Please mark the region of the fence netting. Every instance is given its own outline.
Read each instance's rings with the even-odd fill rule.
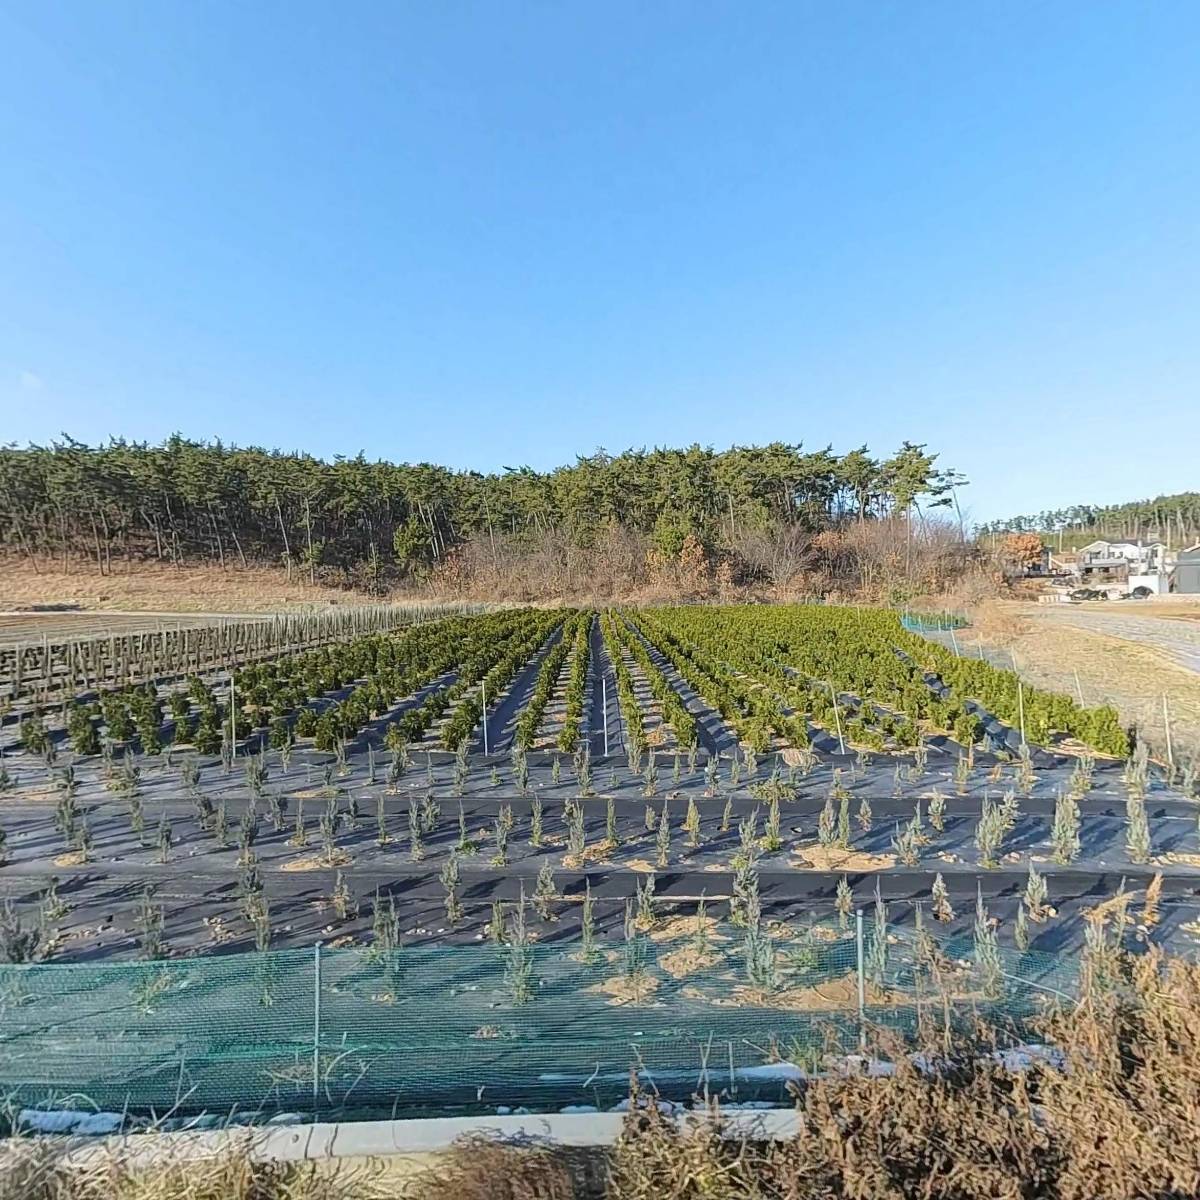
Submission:
[[[742,1101],[785,1099],[787,1080],[859,1049],[862,1033],[883,1027],[911,1037],[922,1016],[973,1024],[981,1017],[1019,1042],[1047,1003],[1070,1001],[1077,971],[1065,958],[995,949],[980,961],[970,939],[946,939],[925,947],[891,934],[882,953],[868,930],[863,944],[862,1008],[857,967],[859,948],[852,930],[826,941],[779,941],[767,977],[752,983],[740,941],[600,944],[589,957],[576,942],[535,944],[518,952],[502,945],[414,947],[380,955],[356,949],[293,950],[153,962],[0,967],[0,1095],[22,1105],[47,1105],[72,1097],[105,1110],[144,1114],[261,1113],[426,1115],[523,1107],[534,1112],[584,1104],[607,1109],[627,1095],[631,1068],[665,1097],[684,1100],[704,1090]]]

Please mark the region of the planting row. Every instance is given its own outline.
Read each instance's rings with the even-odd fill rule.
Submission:
[[[1032,743],[1047,744],[1058,735],[1071,737],[1104,755],[1125,756],[1131,744],[1112,707],[1083,708],[1068,697],[1022,685],[1015,674],[975,660],[967,660],[904,629],[896,612],[823,606],[672,608],[637,614],[637,622],[688,680],[736,728],[744,741],[765,748],[773,734],[795,744],[805,740],[804,717],[829,729],[845,724],[848,741],[871,748],[914,746],[924,731],[944,731],[964,745],[972,745],[979,735],[980,718],[967,707],[975,700],[1008,724],[1022,722]],[[930,675],[936,675],[947,687],[944,697],[932,690]]]
[[[62,718],[76,756],[134,749],[153,755],[169,742],[214,755],[254,734],[278,748],[308,738],[317,750],[333,751],[377,722],[386,722],[389,747],[434,741],[451,750],[477,737],[485,716],[521,678],[523,695],[510,701],[512,743],[528,750],[551,745],[573,754],[600,714],[587,712],[591,677],[613,678],[628,749],[639,755],[647,746],[715,747],[710,731],[714,712],[733,740],[757,753],[806,746],[910,752],[930,736],[947,736],[966,748],[981,741],[984,717],[1020,723],[1033,745],[1072,739],[1104,755],[1127,755],[1130,742],[1111,707],[1083,708],[1067,697],[1023,686],[1013,674],[954,654],[907,631],[891,611],[810,606],[739,607],[606,611],[598,618],[605,663],[591,661],[592,611],[514,610],[441,619],[241,666],[227,683],[195,674],[173,689],[149,683],[102,691],[96,698],[69,701]],[[35,708],[20,721],[20,741],[33,754],[51,753],[50,721]]]

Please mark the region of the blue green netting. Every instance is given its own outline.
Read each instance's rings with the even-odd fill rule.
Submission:
[[[919,633],[954,630],[966,627],[969,623],[967,618],[959,614],[947,612],[933,613],[907,611],[902,613],[900,618],[902,626],[909,631]]]
[[[139,1112],[334,1111],[427,1113],[515,1106],[546,1110],[573,1104],[612,1105],[625,1094],[634,1065],[665,1095],[687,1100],[702,1085],[743,1098],[784,1099],[788,1072],[771,1064],[815,1068],[824,1054],[854,1052],[860,1037],[855,940],[849,934],[830,943],[786,938],[778,942],[776,990],[751,989],[738,941],[713,942],[701,966],[675,956],[695,950],[687,940],[639,946],[642,967],[631,983],[623,946],[602,947],[595,962],[584,963],[575,942],[532,947],[531,998],[515,1004],[502,946],[405,948],[381,959],[354,948],[319,953],[306,950],[140,963],[0,966],[0,1093],[22,1104],[47,1103],[70,1093],[108,1110]],[[1043,954],[1003,953],[987,984],[967,941],[941,944],[943,986],[939,991],[905,942],[890,945],[882,977],[872,963],[868,936],[866,1023],[910,1035],[921,1013],[991,1018],[1019,1040],[1047,1002],[1070,997],[1077,977],[1067,961]]]

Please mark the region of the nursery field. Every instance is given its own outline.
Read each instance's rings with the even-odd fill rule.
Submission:
[[[857,1045],[866,1021],[907,1030],[931,1003],[1002,1014],[1018,1032],[1048,998],[1069,996],[1081,968],[1115,945],[1162,943],[1187,954],[1199,936],[1196,767],[1152,764],[1107,707],[1087,708],[923,637],[886,609],[743,607],[367,614],[306,634],[280,619],[188,660],[189,642],[130,643],[119,652],[8,660],[9,702],[0,735],[0,898],[0,1088],[30,1098],[83,1090],[99,1104],[191,1112],[237,1104],[369,1110],[612,1103],[638,1058],[666,1090],[690,1094],[707,1070],[730,1098],[777,1100],[787,1079]]]

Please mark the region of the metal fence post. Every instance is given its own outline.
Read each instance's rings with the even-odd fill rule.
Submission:
[[[604,754],[607,758],[609,754],[609,735],[607,715],[607,684],[606,675],[602,673],[602,704],[604,744]]]
[[[830,689],[835,713],[835,717],[837,732],[839,743],[839,750],[842,755],[846,753],[840,718],[840,711],[838,703],[837,694],[831,682],[826,683]]]
[[[319,1073],[321,1002],[321,942],[317,941],[314,946],[313,964],[314,968],[313,1017],[312,1082],[312,1097],[314,1118],[317,1114],[319,1106]]]
[[[1175,763],[1173,749],[1168,694],[1163,693],[1163,713],[1165,736],[1165,748],[1170,774],[1169,778],[1173,780],[1174,776]]]
[[[865,980],[864,957],[864,927],[863,910],[859,907],[856,911],[856,947],[857,969],[857,990],[860,1049],[865,1048]]]
[[[481,705],[483,748],[485,757],[489,755],[488,734],[487,709],[486,681],[481,681]]]

